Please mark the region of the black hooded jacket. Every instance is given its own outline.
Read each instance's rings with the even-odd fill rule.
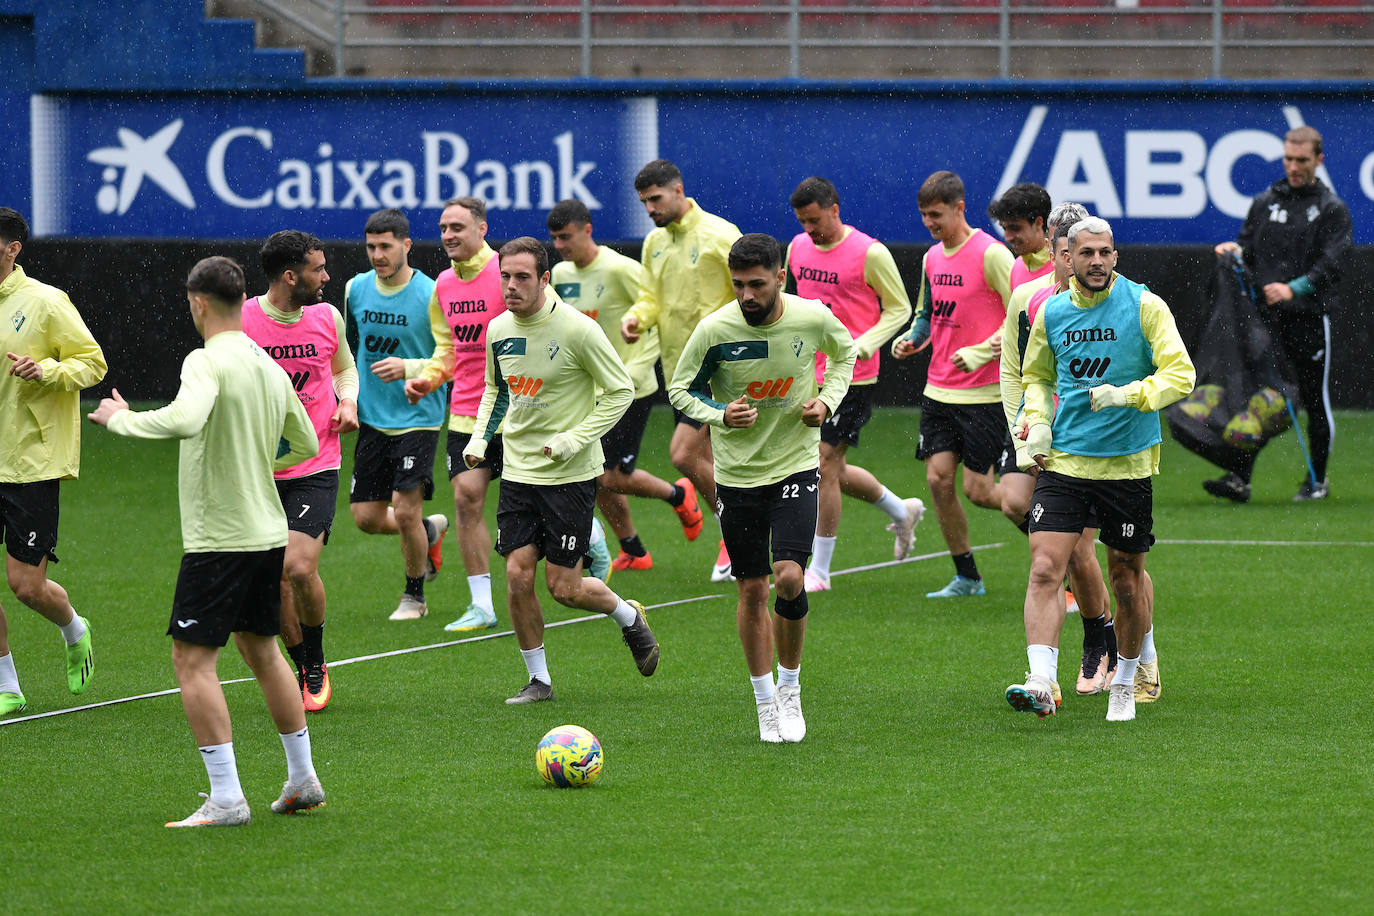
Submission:
[[[1352,246],[1352,220],[1347,207],[1326,184],[1317,178],[1312,184],[1294,189],[1284,177],[1254,199],[1237,240],[1243,250],[1244,263],[1250,268],[1258,289],[1272,282],[1289,283],[1304,276],[1313,288],[1310,293],[1279,304],[1279,311],[1327,315],[1339,305],[1342,265]]]

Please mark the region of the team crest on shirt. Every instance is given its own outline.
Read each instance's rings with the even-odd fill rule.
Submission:
[[[605,292],[606,288],[603,284],[598,283],[596,287],[595,294],[595,299],[600,299]]]
[[[791,346],[796,356],[800,357],[804,345],[802,339],[795,334],[791,342]]]
[[[690,260],[693,265],[697,263],[699,256],[699,250],[697,247],[693,247],[690,252]]]
[[[26,321],[26,316],[21,310],[17,310],[12,316],[12,321],[15,331],[17,332],[21,330]]]
[[[550,359],[552,361],[561,348],[557,341],[551,340],[546,348]]]
[[[1314,222],[1319,214],[1319,208],[1315,205],[1310,205],[1307,211],[1307,219],[1309,223]]]

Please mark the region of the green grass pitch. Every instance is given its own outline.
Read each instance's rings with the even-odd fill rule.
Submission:
[[[1127,725],[1104,722],[1106,695],[1079,699],[1072,690],[1082,627],[1067,620],[1059,671],[1067,696],[1060,716],[1043,721],[1009,709],[1002,692],[1026,670],[1021,612],[1027,563],[1025,539],[994,512],[968,512],[987,597],[926,601],[952,574],[932,512],[917,530],[916,561],[836,577],[833,592],[813,597],[802,682],[809,733],[802,745],[761,745],[734,621],[734,585],[707,582],[718,536],[713,524],[690,546],[665,505],[631,503],[655,569],[613,576],[612,588],[647,605],[704,597],[649,612],[664,651],[656,676],[640,678],[613,625],[601,619],[549,629],[546,642],[558,701],[516,709],[502,703],[527,677],[510,633],[499,559],[494,564],[499,625],[493,638],[333,666],[334,703],[308,720],[328,806],[293,818],[269,813],[286,770],[280,745],[254,683],[226,685],[241,775],[255,818],[246,829],[167,831],[161,824],[193,811],[208,784],[175,693],[0,726],[0,814],[5,818],[0,912],[531,912],[570,908],[583,912],[1367,912],[1368,855],[1373,848],[1369,702],[1363,688],[1374,571],[1373,415],[1341,412],[1327,503],[1289,503],[1304,471],[1292,435],[1272,444],[1260,460],[1251,505],[1219,504],[1198,485],[1216,470],[1169,442],[1155,486],[1157,626],[1164,696]],[[98,671],[83,697],[66,693],[59,635],[1,591],[30,715],[174,688],[166,626],[180,550],[175,484],[176,444],[127,441],[88,426],[81,480],[64,486],[59,580],[92,623]],[[468,593],[451,533],[443,574],[428,588],[431,616],[416,623],[387,622],[402,585],[398,542],[357,532],[347,513],[345,493],[321,570],[330,597],[325,648],[333,661],[448,642],[441,626],[461,613]],[[583,725],[601,737],[607,759],[601,782],[587,790],[555,790],[539,781],[532,758],[540,735],[563,722]],[[902,496],[926,496],[923,467],[913,460],[915,412],[879,410],[853,457]],[[846,500],[835,570],[890,560],[891,540],[876,509]],[[667,410],[654,410],[642,466],[666,476]],[[220,664],[226,680],[248,674],[231,649]],[[441,484],[431,510],[452,514],[451,493]],[[544,600],[549,621],[578,617]]]

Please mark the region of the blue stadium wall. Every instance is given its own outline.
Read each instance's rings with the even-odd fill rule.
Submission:
[[[545,236],[544,214],[556,200],[577,195],[593,210],[598,238],[635,243],[651,228],[630,184],[641,164],[661,155],[682,165],[690,195],[744,229],[789,238],[798,230],[785,199],[799,179],[824,174],[839,185],[845,219],[890,243],[912,281],[927,237],[915,209],[915,190],[930,171],[952,167],[965,180],[971,223],[991,229],[985,204],[1015,181],[1039,181],[1057,200],[1076,199],[1112,221],[1123,250],[1122,271],[1165,293],[1187,334],[1205,319],[1210,244],[1234,236],[1251,197],[1281,175],[1281,137],[1292,125],[1313,124],[1328,137],[1324,177],[1351,206],[1358,246],[1374,244],[1374,119],[1369,119],[1370,86],[1347,84],[742,83],[591,82],[527,83],[379,82],[305,78],[298,52],[254,50],[251,23],[204,20],[200,0],[107,0],[96,18],[83,3],[0,0],[0,52],[13,69],[0,109],[10,127],[4,203],[29,214],[36,233],[25,262],[54,264],[44,278],[72,289],[78,304],[126,324],[153,306],[148,296],[173,298],[189,257],[224,247],[251,259],[251,241],[285,227],[305,229],[332,241],[358,240],[366,214],[383,205],[408,212],[419,238],[433,237],[443,200],[466,193],[489,200],[490,237]],[[1337,404],[1374,407],[1359,357],[1374,351],[1362,314],[1374,267],[1364,246],[1352,261],[1344,314],[1337,316]],[[921,380],[905,365],[884,386],[884,402],[909,401]],[[337,248],[333,296],[362,259]]]

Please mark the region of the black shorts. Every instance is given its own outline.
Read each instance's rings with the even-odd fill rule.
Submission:
[[[1029,512],[1030,532],[1044,531],[1080,534],[1085,528],[1100,527],[1099,540],[1108,547],[1125,552],[1138,554],[1147,552],[1155,540],[1152,531],[1152,482],[1150,478],[1117,480],[1090,480],[1042,470],[1037,478]]]
[[[37,567],[45,560],[55,563],[59,560],[54,553],[58,537],[60,480],[53,479],[44,481],[0,484],[0,539],[5,542],[8,554],[23,564]]]
[[[349,502],[390,502],[393,493],[423,488],[423,498],[427,500],[433,497],[433,467],[438,438],[438,430],[416,430],[395,435],[387,435],[370,426],[360,425],[356,443]]]
[[[820,427],[820,438],[822,442],[832,446],[843,444],[850,447],[858,447],[861,428],[871,419],[872,411],[870,396],[872,385],[850,387],[834,415],[827,419]]]
[[[694,430],[701,429],[705,424],[691,417],[674,407],[673,410],[673,419],[675,425],[685,425]]]
[[[302,477],[276,480],[277,491],[286,514],[288,529],[316,537],[323,535],[327,544],[335,513],[339,479],[338,469],[332,469]]]
[[[616,469],[629,476],[634,470],[642,439],[652,407],[653,397],[643,397],[633,401],[619,421],[600,439],[604,455],[603,469],[607,470]]]
[[[183,555],[167,634],[177,640],[204,646],[225,647],[232,632],[247,632],[266,637],[277,636],[280,630],[280,589],[285,547],[278,547],[260,551],[188,553]]]
[[[1008,430],[995,465],[996,474],[1001,478],[1011,474],[1028,474],[1029,470],[1023,470],[1018,466],[1015,441]]]
[[[463,452],[472,438],[472,434],[456,432],[450,429],[447,437],[446,454],[447,470],[450,480],[463,471],[485,469],[490,471],[491,479],[500,479],[503,469],[503,454],[502,437],[498,434],[489,442],[484,459],[476,468],[468,469],[464,460]]]
[[[729,554],[734,575],[740,579],[771,575],[773,562],[792,559],[804,568],[811,554],[818,516],[818,470],[812,469],[793,474],[779,482],[753,488],[740,488],[717,484],[717,495],[722,535]]]
[[[520,547],[533,544],[547,562],[560,567],[575,568],[585,555],[590,545],[592,517],[597,486],[595,479],[558,485],[534,485],[503,479],[500,485],[497,513],[497,535],[496,552],[504,557]]]
[[[940,452],[952,452],[960,457],[965,467],[976,473],[984,473],[993,468],[998,459],[1006,432],[1005,416],[1001,404],[950,404],[923,397],[916,458],[923,461]]]

